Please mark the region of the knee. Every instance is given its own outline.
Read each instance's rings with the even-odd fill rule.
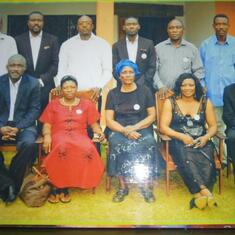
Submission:
[[[34,150],[35,149],[36,151],[37,145],[37,144],[33,142],[23,141],[18,143],[17,144],[17,150],[30,149]]]

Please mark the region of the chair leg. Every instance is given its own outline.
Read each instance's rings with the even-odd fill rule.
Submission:
[[[169,171],[167,166],[166,173],[166,193],[168,197],[169,195],[169,185],[170,187],[169,182]]]
[[[221,195],[222,194],[223,182],[223,170],[222,167],[219,171],[219,194]]]
[[[106,176],[106,192],[109,192],[111,189],[111,176]]]

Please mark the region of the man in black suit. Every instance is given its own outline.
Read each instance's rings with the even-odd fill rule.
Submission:
[[[226,141],[227,145],[227,149],[228,157],[231,158],[233,165],[233,171],[235,176],[235,83],[234,83],[230,85],[226,87],[225,87],[224,91],[223,100],[224,104],[223,109],[223,120],[226,125],[226,134],[227,138]]]
[[[10,202],[14,200],[20,189],[27,168],[33,164],[36,154],[36,146],[35,142],[37,135],[35,123],[40,113],[40,89],[38,80],[24,73],[26,69],[26,61],[24,57],[18,54],[17,54],[9,58],[7,67],[8,73],[0,77],[0,143],[16,142],[17,152],[13,158],[10,165],[9,172],[5,167],[2,153],[0,153],[0,197],[6,202]]]
[[[26,73],[38,79],[39,79],[41,88],[41,111],[43,111],[48,102],[48,98],[50,90],[55,87],[54,81],[54,77],[57,73],[58,65],[58,58],[59,46],[57,37],[42,31],[44,23],[44,18],[42,13],[38,12],[33,12],[29,14],[28,21],[28,27],[29,31],[15,38],[19,54],[23,55],[26,59],[27,65]]]
[[[139,67],[140,75],[139,79],[137,80],[137,84],[141,85],[145,85],[150,88],[152,92],[154,92],[153,83],[153,77],[155,73],[156,69],[156,56],[153,42],[150,40],[139,36],[138,33],[140,26],[137,18],[131,17],[126,18],[124,23],[123,28],[126,34],[125,38],[120,40],[114,44],[112,49],[113,53],[113,71],[115,71],[115,67],[118,62],[122,59],[129,59],[136,63]],[[119,79],[118,76],[113,72],[114,77],[118,83]]]

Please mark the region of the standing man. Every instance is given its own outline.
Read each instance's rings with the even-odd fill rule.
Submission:
[[[155,46],[157,57],[157,65],[156,72],[154,78],[154,87],[159,90],[160,97],[165,97],[167,93],[172,94],[172,90],[178,77],[183,73],[191,73],[201,80],[204,78],[204,71],[199,52],[197,48],[191,43],[183,39],[184,30],[184,26],[181,20],[177,19],[173,19],[168,23],[167,27],[168,39],[160,43]]]
[[[26,69],[26,61],[24,57],[18,54],[16,54],[9,58],[7,68],[8,72],[9,73],[0,77],[0,143],[16,142],[17,148],[17,153],[13,158],[10,165],[9,171],[5,168],[2,154],[0,154],[0,197],[6,202],[10,202],[14,200],[19,192],[25,174],[28,167],[32,165],[35,159],[36,151],[36,146],[35,142],[37,135],[35,123],[40,113],[40,93],[39,82],[34,78],[24,73]]]
[[[101,100],[99,98],[101,94],[102,89],[108,82],[112,77],[112,59],[111,48],[109,44],[103,39],[97,36],[92,33],[93,28],[94,28],[92,20],[89,16],[83,15],[78,19],[77,24],[77,28],[78,34],[69,39],[62,44],[59,54],[59,62],[58,73],[56,77],[56,86],[59,86],[61,80],[63,76],[68,75],[72,75],[77,79],[78,83],[78,89],[86,91],[90,93],[92,101],[96,101],[99,99],[101,104]]]
[[[230,85],[226,87],[225,87],[224,91],[223,100],[224,104],[223,109],[223,121],[225,122],[226,126],[226,132],[227,140],[226,138],[228,156],[231,160],[233,165],[233,172],[235,177],[235,83],[234,83]]]
[[[0,16],[0,76],[7,73],[7,68],[6,68],[9,57],[17,53],[17,49],[15,41],[12,37],[2,33],[1,30],[2,32],[3,19],[1,13]]]
[[[229,85],[235,82],[235,38],[229,35],[228,36],[229,22],[229,18],[223,14],[219,14],[214,16],[213,22],[213,26],[215,34],[203,41],[200,48],[200,52],[201,56],[205,69],[205,80],[206,84],[207,94],[210,99],[215,107],[216,114],[217,120],[218,132],[223,135],[226,128],[225,124],[222,119],[223,107],[223,98],[224,88]],[[223,161],[226,165],[226,153],[224,148],[224,157]]]
[[[28,32],[16,37],[16,41],[19,54],[23,55],[26,59],[27,65],[26,73],[30,75],[39,79],[40,84],[41,88],[41,111],[43,111],[48,102],[49,93],[51,89],[55,87],[54,82],[54,77],[57,73],[58,62],[58,58],[59,46],[57,37],[42,31],[44,24],[44,18],[42,12],[33,12],[29,14],[28,21],[28,26],[29,32]]]
[[[155,73],[156,69],[156,56],[153,42],[150,40],[139,36],[138,33],[140,29],[140,26],[137,18],[131,17],[126,18],[124,23],[123,28],[126,34],[125,38],[120,40],[114,44],[112,49],[113,53],[113,71],[115,71],[116,64],[123,59],[128,59],[132,61],[137,64],[140,72],[140,74],[136,84],[142,85],[146,85],[153,92],[155,91],[153,87],[153,77]],[[119,79],[117,75],[114,72],[113,74],[119,85]]]

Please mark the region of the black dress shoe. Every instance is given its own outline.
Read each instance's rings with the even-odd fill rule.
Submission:
[[[122,202],[124,199],[127,194],[128,196],[129,190],[127,189],[119,189],[114,196],[112,200],[114,202]]]
[[[15,193],[15,192],[14,188],[11,184],[8,189],[8,195],[6,199],[4,200],[6,204],[6,205],[12,203],[14,200],[15,202],[16,197],[17,197]]]
[[[142,189],[141,192],[144,197],[144,200],[148,203],[152,203],[156,201],[155,197],[152,191],[150,190],[146,190]]]

